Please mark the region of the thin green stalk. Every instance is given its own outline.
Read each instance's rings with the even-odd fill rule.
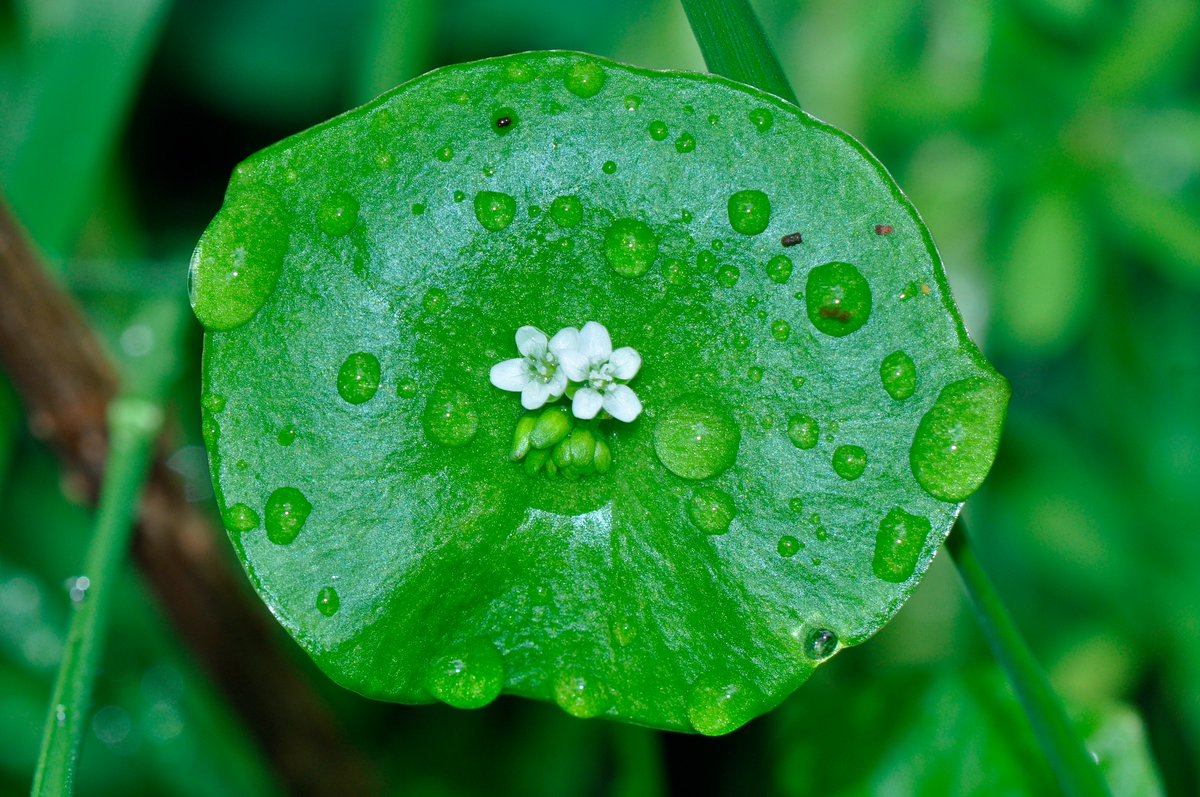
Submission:
[[[1110,794],[1099,768],[1085,748],[1042,669],[1029,648],[999,595],[972,550],[964,522],[960,520],[946,542],[946,547],[957,566],[961,578],[975,611],[978,623],[993,654],[1005,671],[1065,794],[1075,797],[1104,797]]]
[[[708,69],[713,73],[762,89],[794,104],[798,104],[796,96],[777,57],[759,21],[747,0],[681,0],[684,9]]]
[[[141,398],[124,397],[116,399],[109,408],[109,451],[94,528],[83,571],[71,592],[76,604],[51,701],[31,793],[35,797],[58,797],[72,792],[80,741],[89,711],[93,685],[100,662],[102,645],[115,585],[127,552],[134,515],[155,439],[161,425],[162,411],[158,404]]]
[[[666,791],[658,732],[650,729],[627,726],[614,726],[612,736],[613,747],[618,761],[618,771],[610,793],[624,797],[661,797]]]

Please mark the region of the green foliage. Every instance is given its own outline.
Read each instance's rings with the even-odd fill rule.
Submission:
[[[660,727],[724,734],[777,703],[840,647],[865,641],[901,606],[995,454],[1008,389],[965,336],[926,229],[882,168],[855,141],[771,96],[713,77],[652,73],[581,55],[537,53],[441,69],[338,119],[269,148],[238,166],[223,206],[192,259],[193,306],[205,326],[205,432],[227,528],[260,593],[287,628],[334,679],[374,698],[478,707],[504,691],[550,701],[576,716],[612,716]],[[647,410],[635,423],[599,426],[612,468],[590,470],[593,434],[553,411],[524,422],[519,401],[488,383],[488,368],[513,354],[513,333],[524,323],[552,331],[597,319],[645,359],[633,385]],[[912,389],[890,393],[881,364],[900,349],[916,370]],[[509,461],[527,436],[532,449],[523,467]],[[587,463],[573,459],[576,439],[587,441]]]

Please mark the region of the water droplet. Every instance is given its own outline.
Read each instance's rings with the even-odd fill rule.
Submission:
[[[444,290],[435,287],[428,290],[422,298],[422,307],[425,312],[430,315],[439,315],[445,312],[449,306],[449,301],[448,296]]]
[[[792,384],[793,388],[798,390],[802,388],[806,383],[806,377],[798,375],[793,377]]]
[[[317,596],[316,603],[316,607],[321,614],[326,617],[330,617],[336,614],[340,607],[340,599],[335,589],[331,586],[327,586],[320,590]]]
[[[817,421],[811,416],[804,414],[797,414],[790,417],[788,423],[788,435],[794,445],[798,448],[806,450],[811,449],[817,444],[819,435],[819,426]]]
[[[684,132],[675,140],[675,149],[680,153],[689,153],[695,150],[696,146],[696,140],[690,133]]]
[[[553,200],[550,206],[550,216],[558,226],[565,228],[573,228],[581,222],[583,215],[582,202],[575,196],[559,196]]]
[[[757,384],[762,381],[764,374],[763,369],[758,367],[752,367],[748,369],[747,376],[748,380],[753,384]]]
[[[785,284],[789,279],[793,270],[793,264],[790,258],[785,255],[777,255],[769,260],[766,269],[769,279],[776,284]]]
[[[582,98],[591,98],[601,91],[606,81],[606,74],[597,63],[584,61],[574,64],[568,69],[564,81],[566,88],[573,94]]]
[[[643,222],[633,219],[626,218],[614,221],[605,233],[604,252],[607,261],[614,271],[625,277],[640,277],[649,270],[658,253],[658,242],[651,228]]]
[[[893,508],[881,521],[876,538],[872,568],[876,576],[882,580],[893,583],[902,583],[912,577],[931,530],[929,519],[908,513],[899,508]]]
[[[858,479],[864,471],[867,464],[867,456],[864,449],[855,445],[842,445],[835,450],[832,459],[832,465],[835,472],[844,479],[849,480]]]
[[[769,110],[762,108],[754,109],[749,112],[748,117],[751,123],[760,133],[764,133],[772,127],[774,120],[773,114]]]
[[[466,200],[466,193],[460,190],[456,190],[453,195],[453,198],[456,203],[460,203]]]
[[[613,633],[619,645],[626,647],[636,640],[638,635],[638,629],[636,625],[628,620],[618,620],[613,625]]]
[[[872,302],[869,285],[857,268],[847,263],[833,262],[813,268],[808,275],[805,293],[806,307],[809,319],[818,330],[830,336],[839,337],[847,335],[861,328],[867,321],[870,315]]]
[[[425,205],[422,203],[414,203],[411,207],[411,211],[414,216],[418,216],[423,215],[426,209]]]
[[[788,559],[798,553],[801,548],[801,543],[795,536],[785,535],[779,539],[777,546],[777,551],[780,556]]]
[[[274,491],[268,499],[265,510],[265,525],[268,539],[278,545],[286,545],[292,543],[303,527],[312,509],[312,505],[298,489],[290,487],[283,487]]]
[[[723,265],[717,270],[716,279],[719,285],[725,288],[731,288],[735,286],[740,278],[740,271],[736,266],[728,265]]]
[[[737,334],[732,340],[732,344],[737,350],[742,351],[746,350],[750,344],[750,338],[744,334]]]
[[[360,207],[356,198],[348,193],[339,191],[328,195],[322,200],[318,210],[318,225],[326,234],[337,237],[345,236],[353,230],[357,223]]]
[[[659,141],[664,140],[668,135],[668,128],[666,124],[660,120],[654,120],[648,126],[648,131],[652,140]]]
[[[771,336],[776,340],[780,342],[784,342],[790,337],[791,331],[790,324],[785,320],[780,319],[771,324]]]
[[[211,413],[205,412],[202,415],[202,438],[207,448],[211,450],[215,447],[220,437],[221,431],[219,423]]]
[[[882,385],[891,398],[897,401],[902,401],[912,396],[915,392],[917,375],[915,365],[911,358],[904,352],[898,350],[884,358],[881,363],[880,374]]]
[[[690,210],[685,209],[681,209],[680,214],[680,221],[686,224],[690,224],[693,219],[693,215]]]
[[[256,529],[259,525],[260,519],[257,513],[244,503],[236,503],[228,508],[223,515],[223,521],[225,528],[232,532],[243,533]]]
[[[228,331],[245,324],[259,311],[273,291],[282,271],[283,262],[288,250],[288,235],[282,205],[275,194],[266,189],[255,188],[242,191],[228,200],[204,232],[191,258],[189,272],[189,296],[194,313],[200,322],[209,330]]]
[[[712,252],[706,251],[702,251],[696,256],[697,267],[700,272],[706,274],[712,272],[716,264],[716,257]]]
[[[289,446],[297,439],[298,433],[295,427],[289,425],[282,428],[277,435],[277,442],[284,447]]]
[[[624,103],[626,110],[631,112],[636,111],[639,106],[641,101],[640,97],[633,95],[629,95],[624,98]]]
[[[434,390],[427,402],[423,415],[423,425],[426,435],[436,444],[447,447],[459,447],[467,444],[474,438],[478,430],[478,417],[471,399],[462,391],[454,387],[442,386]]]
[[[707,120],[710,125],[715,126],[719,124],[719,116],[716,114],[710,114]]]
[[[340,368],[337,379],[337,390],[342,399],[353,405],[363,404],[375,396],[380,383],[381,369],[378,359],[370,353],[358,352],[348,356]]]
[[[603,163],[602,166],[602,171],[606,174],[610,175],[614,174],[617,170],[617,164],[613,161],[610,160]]]
[[[475,215],[481,226],[490,231],[500,231],[508,227],[514,219],[516,212],[516,203],[513,197],[504,193],[488,191],[481,191],[476,194],[474,201],[474,207]]]
[[[727,532],[735,514],[735,507],[732,497],[723,491],[713,487],[700,487],[694,491],[688,501],[686,510],[689,519],[700,531],[710,535],[719,535]]]
[[[535,205],[531,205],[528,209],[528,214],[531,219],[537,218],[541,215],[542,211],[541,207]]]
[[[505,70],[505,77],[510,81],[516,83],[526,83],[533,79],[534,75],[533,71],[528,65],[521,63],[510,63]]]
[[[728,199],[727,208],[730,225],[735,231],[744,235],[755,235],[765,231],[770,221],[771,206],[767,195],[761,191],[755,190],[743,190],[735,193]]]
[[[222,412],[226,405],[226,400],[221,395],[209,393],[204,395],[201,402],[203,409],[216,413]]]
[[[839,643],[838,637],[833,631],[823,628],[817,628],[808,633],[804,645],[804,654],[810,658],[819,661],[829,658],[838,649]]]
[[[448,145],[445,145],[438,150],[435,154],[437,159],[443,162],[448,162],[452,160],[454,156],[454,151],[452,147]]]
[[[918,483],[933,497],[949,502],[962,502],[979,488],[991,467],[998,445],[1010,392],[1007,382],[999,377],[981,378],[977,377],[954,382],[944,388],[919,424],[910,451],[910,465]]]
[[[418,390],[418,386],[415,380],[410,377],[401,377],[397,383],[397,396],[403,399],[410,399],[416,396]]]
[[[709,478],[725,471],[734,464],[741,438],[740,432],[727,408],[718,401],[696,394],[687,394],[674,401],[661,412],[653,432],[653,442],[657,457],[668,470],[681,477],[696,480]]]
[[[518,126],[519,117],[512,108],[504,107],[493,112],[491,116],[491,129],[500,136],[505,136]]]
[[[612,707],[612,701],[607,689],[594,678],[578,674],[565,674],[559,676],[555,684],[555,699],[559,706],[570,715],[580,718],[592,718],[602,715]]]
[[[504,685],[505,669],[502,657],[493,644],[485,639],[475,639],[454,647],[431,664],[425,679],[426,687],[434,697],[453,707],[463,709],[476,709],[487,705],[498,697]]]
[[[704,735],[715,736],[731,732],[753,718],[758,712],[762,699],[757,692],[727,672],[709,671],[700,677],[693,685],[687,704],[689,720],[696,731]]]

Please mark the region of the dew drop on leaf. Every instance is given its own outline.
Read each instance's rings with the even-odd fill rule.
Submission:
[[[881,521],[875,541],[872,569],[875,575],[882,580],[893,583],[902,583],[913,575],[931,529],[929,519],[908,513],[899,508],[893,508]]]
[[[353,230],[357,223],[360,206],[355,197],[348,193],[339,191],[328,195],[322,201],[318,209],[317,220],[318,225],[326,234],[336,237],[345,236]]]
[[[680,153],[689,153],[695,150],[696,146],[696,140],[690,133],[684,132],[675,140],[675,149]]]
[[[718,270],[716,274],[716,280],[721,287],[730,288],[735,287],[740,278],[740,271],[736,266],[728,265],[723,265]]]
[[[666,124],[660,120],[654,120],[648,126],[648,131],[651,138],[656,141],[664,140],[668,135],[668,128]]]
[[[312,505],[298,489],[291,487],[284,487],[275,490],[268,499],[265,510],[265,525],[268,539],[278,545],[287,545],[294,541],[302,529],[312,509]]]
[[[578,226],[583,217],[583,210],[581,201],[576,196],[564,195],[556,198],[551,202],[550,209],[551,218],[560,228],[572,228]]]
[[[841,445],[834,452],[832,459],[833,470],[842,478],[851,481],[859,478],[863,473],[867,464],[867,456],[865,451],[862,447],[855,445]]]
[[[871,313],[872,301],[869,285],[857,268],[848,263],[834,262],[813,268],[808,276],[805,294],[807,314],[810,320],[819,331],[834,337],[845,336],[861,328],[867,321]]]
[[[259,526],[260,519],[257,513],[244,503],[236,503],[228,508],[224,514],[223,519],[225,527],[231,531],[241,533],[251,531]]]
[[[915,364],[909,356],[903,351],[898,350],[885,357],[881,362],[880,371],[881,382],[885,390],[893,400],[902,401],[912,396],[915,392],[917,377]]]
[[[758,712],[761,698],[755,691],[727,673],[716,671],[703,674],[693,686],[688,701],[688,717],[694,729],[703,735],[721,735],[741,726]]]
[[[779,539],[777,546],[777,553],[782,557],[789,558],[795,555],[800,549],[800,542],[795,536],[789,535],[785,535]]]
[[[489,705],[501,692],[505,679],[505,669],[502,657],[492,643],[482,639],[475,639],[452,649],[432,662],[425,680],[425,686],[434,697],[451,706],[462,709],[474,709]]]
[[[789,280],[793,270],[793,264],[790,258],[785,255],[776,255],[769,260],[767,266],[767,274],[769,279],[776,284],[784,284]]]
[[[316,607],[321,614],[326,617],[330,617],[336,614],[340,607],[340,599],[335,589],[331,586],[327,586],[319,591],[316,602]]]
[[[626,218],[614,221],[606,230],[604,242],[604,255],[611,268],[617,273],[626,277],[639,277],[645,274],[650,268],[658,254],[658,242],[653,232],[647,224],[638,220]]]
[[[696,394],[687,394],[677,399],[664,408],[656,422],[653,433],[654,446],[657,457],[668,470],[683,478],[697,480],[709,478],[727,470],[735,461],[740,443],[741,434],[728,409],[718,401]]]
[[[607,79],[604,70],[599,64],[588,62],[579,62],[568,67],[564,82],[567,89],[573,94],[582,98],[591,98],[601,91]]]
[[[579,718],[593,718],[605,713],[612,707],[612,701],[607,689],[596,679],[583,675],[567,673],[559,676],[555,684],[555,701],[566,713]]]
[[[770,111],[764,108],[760,108],[752,110],[748,113],[748,117],[752,125],[761,133],[765,132],[771,128],[774,122],[774,116]]]
[[[819,433],[819,423],[812,417],[805,414],[796,414],[789,418],[787,430],[789,438],[796,447],[805,450],[815,447],[818,441]]]
[[[744,235],[757,235],[766,229],[770,221],[771,207],[770,201],[764,192],[757,190],[742,190],[731,195],[727,204],[727,209],[730,225],[735,231]]]
[[[378,390],[381,376],[381,367],[378,359],[370,353],[358,352],[348,356],[339,369],[337,380],[337,390],[342,399],[351,405],[360,405],[372,399]]]
[[[839,643],[837,635],[831,630],[824,628],[818,628],[809,632],[805,639],[804,646],[804,654],[810,658],[818,661],[826,659],[837,650]]]
[[[478,417],[471,399],[463,391],[453,387],[442,386],[434,390],[427,402],[423,415],[423,427],[426,434],[431,441],[439,445],[450,448],[460,447],[470,442],[475,436],[478,430]]]
[[[790,324],[785,320],[779,319],[772,323],[771,328],[771,335],[776,341],[783,342],[790,338],[791,330]]]
[[[933,405],[920,420],[910,451],[910,466],[919,485],[933,497],[949,502],[962,502],[979,488],[990,469],[996,453],[1010,391],[1004,379],[975,377],[951,383],[942,389]]]
[[[687,502],[687,514],[689,519],[696,528],[708,535],[719,535],[727,532],[735,514],[735,506],[732,497],[722,490],[710,487],[700,487],[695,490]]]
[[[514,219],[516,212],[516,203],[513,197],[505,193],[489,191],[481,191],[476,194],[474,201],[474,213],[481,226],[490,231],[500,231],[508,227]]]

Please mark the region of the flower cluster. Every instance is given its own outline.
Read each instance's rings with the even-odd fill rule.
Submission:
[[[535,410],[566,395],[571,401],[571,413],[580,420],[592,420],[602,410],[617,420],[630,423],[642,412],[642,405],[636,394],[627,384],[637,373],[641,365],[641,356],[632,347],[624,347],[614,350],[608,330],[600,324],[591,320],[580,329],[566,327],[550,337],[536,327],[524,326],[517,330],[516,342],[520,357],[500,362],[490,370],[490,383],[503,390],[520,393],[523,406],[528,410]]]

